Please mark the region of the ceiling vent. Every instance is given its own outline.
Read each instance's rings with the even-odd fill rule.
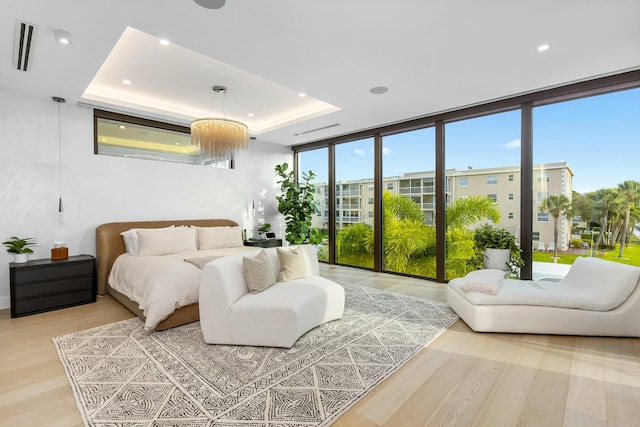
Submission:
[[[307,134],[335,127],[340,125],[339,123],[335,123],[330,125],[329,125],[314,129],[309,130],[294,134],[294,136],[298,136]]]
[[[13,64],[15,69],[27,72],[32,64],[33,48],[34,46],[38,28],[36,25],[18,20],[16,20],[14,43],[14,59]]]

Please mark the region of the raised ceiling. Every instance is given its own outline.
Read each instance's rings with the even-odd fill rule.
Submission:
[[[220,114],[224,103],[225,116],[245,122],[257,140],[285,145],[295,145],[568,83],[640,68],[640,0],[429,1],[425,0],[228,0],[221,9],[204,9],[191,0],[81,1],[1,0],[0,90],[47,98],[60,95],[72,103],[81,103],[187,125],[193,118]],[[30,22],[39,27],[28,72],[12,69],[15,20]],[[60,45],[53,36],[56,29],[70,33],[72,45]],[[230,88],[222,101],[210,90],[214,84]],[[390,88],[386,93],[372,94],[369,89],[382,86]],[[551,49],[539,53],[536,47],[546,42]],[[170,40],[169,46],[159,45],[160,38]]]

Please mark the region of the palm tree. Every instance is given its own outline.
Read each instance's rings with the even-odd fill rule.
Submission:
[[[492,200],[485,196],[471,196],[457,199],[446,208],[446,225],[447,229],[452,228],[464,228],[469,227],[485,219],[490,219],[493,223],[498,223],[501,218],[500,207]]]
[[[596,241],[595,246],[596,248],[600,247],[608,226],[609,215],[613,213],[615,204],[616,195],[614,190],[610,189],[599,189],[593,193],[594,205],[594,209],[597,215],[599,215],[601,219],[600,224],[600,232]]]
[[[629,226],[629,220],[632,209],[635,210],[640,200],[640,182],[632,180],[628,180],[618,185],[618,190],[622,203],[622,207],[624,211],[624,222],[622,230],[622,235],[620,241],[619,258],[623,258],[624,248],[626,243]]]
[[[336,255],[339,262],[350,263],[361,266],[367,266],[371,263],[372,259],[374,240],[374,233],[371,227],[363,223],[354,223],[343,228],[338,231],[336,239]]]
[[[592,217],[593,211],[593,205],[594,203],[590,193],[583,194],[573,191],[572,194],[572,206],[573,214],[580,216],[585,223],[588,229]]]
[[[569,198],[563,194],[551,195],[547,198],[543,200],[539,207],[540,212],[548,212],[554,218],[554,263],[557,258],[558,244],[558,234],[559,218],[561,214],[571,215],[571,202]]]

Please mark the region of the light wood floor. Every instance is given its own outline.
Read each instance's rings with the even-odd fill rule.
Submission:
[[[473,333],[462,321],[458,321],[334,423],[334,427],[419,426],[640,426],[640,339]],[[83,426],[72,392],[52,341],[53,337],[128,318],[133,315],[107,295],[92,304],[10,320],[9,310],[0,310],[0,426]],[[446,296],[442,285],[419,280],[322,264],[322,275],[339,280],[444,301]]]

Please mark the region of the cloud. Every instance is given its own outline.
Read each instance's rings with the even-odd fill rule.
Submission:
[[[354,154],[358,156],[364,156],[365,154],[365,152],[363,150],[359,149],[354,149]]]
[[[511,141],[504,144],[503,146],[508,149],[515,149],[520,148],[521,144],[520,138],[515,140]]]
[[[384,147],[383,148],[383,155],[389,154],[393,151],[390,148]]]

